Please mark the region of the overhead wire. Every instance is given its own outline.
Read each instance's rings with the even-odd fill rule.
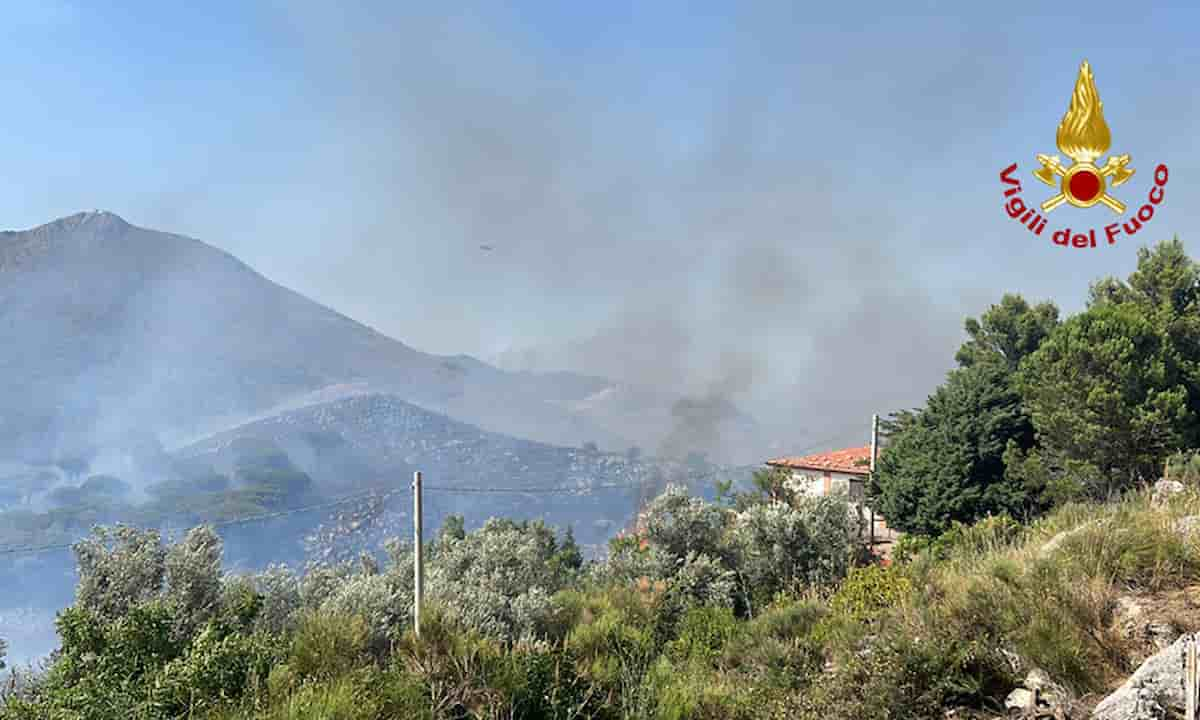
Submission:
[[[857,426],[853,428],[847,427],[835,435],[830,436],[825,439],[814,442],[807,446],[794,451],[794,454],[802,454],[825,447],[837,440],[844,439],[853,432],[861,432],[861,428]]]
[[[423,489],[454,494],[556,494],[579,495],[598,490],[639,490],[643,485],[630,483],[604,483],[583,486],[567,487],[560,486],[546,487],[480,487],[433,485],[422,485]],[[217,521],[202,524],[215,528],[268,520],[337,506],[382,493],[383,498],[412,490],[410,486],[403,485],[397,488],[374,488],[324,502],[296,508]],[[71,548],[83,538],[72,542],[32,546],[0,547],[0,555],[30,554]],[[859,429],[847,427],[837,434],[795,451],[803,453],[825,446]]]
[[[363,491],[324,502],[296,508],[217,521],[198,523],[212,527],[223,527],[266,520],[333,507],[369,497],[380,492],[380,488]],[[69,543],[34,546],[20,546],[0,547],[0,555],[9,554],[23,554],[60,549],[69,549],[86,537]],[[382,493],[384,497],[408,491],[408,487],[388,489]]]
[[[390,488],[374,488],[327,501],[296,508],[252,515],[200,524],[216,528],[263,521],[337,506],[378,495],[389,497],[397,494],[411,492],[410,485]],[[451,493],[543,494],[582,494],[594,489],[636,489],[637,485],[625,484],[603,484],[581,487],[488,488],[474,487],[459,487],[422,484],[423,489]],[[41,545],[0,547],[0,555],[31,554],[56,550],[69,549],[86,537],[72,542]]]

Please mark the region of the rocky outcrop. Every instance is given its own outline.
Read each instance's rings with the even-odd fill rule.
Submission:
[[[1171,645],[1147,659],[1120,688],[1102,700],[1093,711],[1091,720],[1146,720],[1165,717],[1165,710],[1179,711],[1183,709],[1184,701],[1183,675],[1184,671],[1184,651],[1186,643],[1191,636],[1183,636],[1174,641]]]
[[[1052,681],[1046,673],[1036,668],[1027,674],[1021,686],[1013,690],[1006,698],[1005,707],[1010,716],[1039,717],[1057,718],[1066,714],[1070,696],[1064,687]]]
[[[1114,625],[1123,639],[1151,648],[1153,652],[1164,650],[1178,639],[1182,633],[1173,623],[1158,619],[1152,619],[1138,599],[1131,596],[1122,596],[1117,598],[1114,613]]]
[[[1166,506],[1172,497],[1184,492],[1185,486],[1180,482],[1172,480],[1160,479],[1155,483],[1151,501],[1152,507],[1160,508]]]

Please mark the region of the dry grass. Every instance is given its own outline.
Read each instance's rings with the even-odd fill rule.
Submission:
[[[918,589],[888,620],[901,631],[915,637],[940,637],[950,645],[962,645],[968,638],[1016,653],[1026,666],[1038,666],[1081,695],[1101,691],[1129,674],[1140,658],[1139,649],[1120,633],[1113,620],[1118,598],[1132,595],[1163,600],[1149,602],[1147,615],[1174,616],[1182,629],[1194,626],[1180,598],[1193,598],[1183,590],[1200,580],[1200,546],[1174,529],[1177,519],[1200,514],[1200,493],[1182,493],[1163,508],[1152,508],[1149,492],[1138,492],[1111,504],[1069,504],[1031,526],[1015,539],[989,536],[986,523],[971,529],[945,560],[922,556],[907,567]]]

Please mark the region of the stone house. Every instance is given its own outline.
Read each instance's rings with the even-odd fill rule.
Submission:
[[[886,520],[867,505],[866,488],[870,476],[872,463],[872,447],[868,445],[797,457],[782,457],[766,461],[768,466],[790,470],[790,486],[796,493],[811,496],[822,496],[844,491],[863,522],[863,535],[874,551],[886,557],[900,533],[888,527]]]

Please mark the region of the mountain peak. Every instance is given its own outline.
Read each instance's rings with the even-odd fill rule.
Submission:
[[[93,209],[63,217],[25,231],[17,231],[11,230],[5,231],[1,234],[13,234],[32,233],[40,235],[50,231],[68,231],[82,229],[102,232],[112,230],[125,230],[132,226],[118,215],[107,210]]]
[[[116,214],[106,210],[92,209],[93,210],[82,211],[66,217],[60,218],[47,224],[51,226],[57,226],[67,229],[85,227],[97,229],[118,228],[124,228],[130,226],[125,220]]]

